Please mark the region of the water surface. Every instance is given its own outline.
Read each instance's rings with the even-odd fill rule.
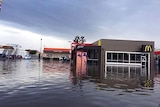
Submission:
[[[15,61],[0,61],[0,107],[157,107],[160,103],[160,75],[156,75],[154,79],[154,87],[127,87],[126,84],[118,83],[114,85],[114,87],[108,84],[99,82],[92,78],[87,78],[83,79],[75,76],[70,70],[70,64],[56,61],[21,60]]]

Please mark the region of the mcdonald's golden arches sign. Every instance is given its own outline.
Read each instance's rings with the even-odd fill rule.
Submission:
[[[145,52],[152,52],[153,51],[152,46],[153,45],[142,45],[142,51]]]

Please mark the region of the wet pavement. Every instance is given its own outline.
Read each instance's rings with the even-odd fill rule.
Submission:
[[[128,87],[128,85],[126,84],[134,83],[134,81],[126,81],[125,83],[122,80],[119,84],[117,81],[114,82],[118,84],[109,84],[108,80],[101,82],[90,77],[83,79],[75,76],[70,70],[70,64],[56,61],[21,60],[15,61],[0,61],[0,107],[66,107],[124,107],[158,107],[160,103],[160,74],[155,75],[153,87],[146,87],[136,86],[139,84],[134,84],[135,86],[130,85],[134,87]]]

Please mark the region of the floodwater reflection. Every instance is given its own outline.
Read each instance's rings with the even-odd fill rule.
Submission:
[[[120,106],[127,107],[158,107],[160,99],[160,76],[157,74],[154,79],[154,83],[153,87],[148,87],[136,86],[139,84],[137,81],[131,80],[112,79],[107,78],[102,80],[93,78],[91,76],[92,73],[89,72],[90,76],[82,77],[70,71],[70,63],[65,63],[57,61],[29,60],[19,60],[15,61],[11,61],[7,62],[0,61],[0,107],[54,107],[52,106],[59,107],[65,107],[63,106],[72,107],[70,106],[77,107],[122,107]]]

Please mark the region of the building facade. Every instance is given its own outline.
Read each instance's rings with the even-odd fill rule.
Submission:
[[[65,57],[69,58],[70,56],[70,49],[62,48],[44,48],[43,53],[43,59],[51,59],[58,60],[62,58],[67,58]]]
[[[101,46],[101,56],[100,60],[101,60],[100,68],[101,74],[101,78],[109,78],[107,77],[115,78],[118,76],[129,78],[135,78],[139,75],[141,77],[147,77],[147,79],[151,79],[153,77],[154,73],[154,42],[152,41],[141,41],[123,40],[104,39],[102,39],[92,43],[99,46]]]
[[[91,44],[79,44],[73,43],[71,54],[71,69],[76,76],[76,77],[81,78],[81,77],[90,76],[95,78],[107,85],[113,87],[117,85],[118,84],[124,84],[127,86],[123,88],[127,88],[126,87],[134,88],[141,85],[146,87],[150,87],[153,86],[153,78],[155,71],[154,60],[154,41],[144,41],[124,40],[105,39],[101,39]]]

